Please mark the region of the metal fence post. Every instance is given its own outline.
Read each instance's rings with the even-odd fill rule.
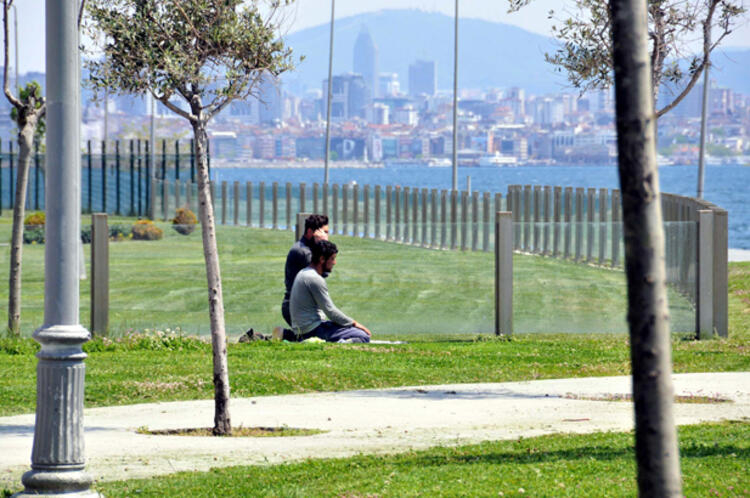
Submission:
[[[106,151],[106,141],[103,140],[101,143],[101,176],[102,182],[101,186],[102,190],[102,212],[107,213],[107,174]]]
[[[400,241],[400,208],[401,190],[401,186],[396,186],[394,190],[395,190],[395,207],[394,205],[395,211],[394,236],[394,241]]]
[[[226,222],[227,216],[226,218],[227,206],[227,182],[222,180],[221,185],[221,211],[222,209],[221,218],[221,224],[226,226]],[[166,185],[166,180],[164,180],[164,184]]]
[[[441,190],[440,209],[440,225],[441,229],[440,240],[440,249],[444,249],[446,247],[447,231],[447,194],[446,190]]]
[[[713,277],[714,281],[713,295],[714,299],[714,307],[713,311],[714,329],[720,337],[728,337],[728,224],[728,214],[727,210],[715,208],[714,213]]]
[[[277,231],[278,228],[278,182],[273,182],[272,185],[272,228]]]
[[[245,206],[245,224],[250,227],[253,226],[253,182],[246,182],[245,185],[245,197],[246,201]]]
[[[411,243],[416,244],[418,240],[418,231],[419,227],[418,225],[419,189],[415,187],[412,192],[412,230]]]
[[[320,188],[319,183],[315,182],[313,183],[312,198],[313,208],[313,212],[317,214],[320,214],[319,207],[319,194]]]
[[[561,234],[561,225],[560,227],[561,219],[562,187],[554,186],[553,191],[553,243],[552,256],[556,258],[560,256],[560,250],[559,250]]]
[[[422,226],[421,233],[420,242],[423,247],[427,247],[427,232],[428,216],[427,212],[428,208],[428,188],[423,188],[421,192],[421,220]]]
[[[376,184],[374,194],[375,216],[374,220],[375,228],[375,238],[380,240],[380,236],[381,230],[380,231],[381,212],[381,186]]]
[[[109,233],[106,213],[93,213],[92,218],[91,247],[91,313],[90,317],[91,325],[91,333],[106,335],[108,330],[109,280],[109,253],[108,249]]]
[[[340,234],[339,226],[338,209],[338,205],[339,187],[337,183],[332,186],[332,211],[329,215],[329,225],[333,225],[330,228],[331,233],[337,233],[337,230]]]
[[[297,215],[296,225],[294,230],[295,242],[300,240],[303,236],[305,232],[305,220],[313,213],[308,213],[299,212]]]
[[[240,185],[239,181],[233,181],[233,223],[235,226],[239,225],[239,213],[240,189]],[[179,179],[176,179],[176,192],[180,191],[179,190]]]
[[[551,248],[550,243],[551,241],[550,224],[552,220],[551,212],[552,200],[552,190],[551,186],[545,186],[543,194],[544,196],[544,217],[543,240],[543,245],[542,254],[549,256],[551,253]]]
[[[564,251],[563,255],[564,259],[569,259],[571,256],[572,222],[573,198],[573,187],[566,187],[564,191],[564,223],[565,228],[564,237]]]
[[[512,312],[513,290],[513,220],[511,212],[497,212],[495,226],[495,335],[511,335],[513,330]]]
[[[286,224],[287,230],[293,231],[294,229],[291,222],[292,212],[292,185],[290,182],[286,182],[285,187],[286,209]]]
[[[343,236],[348,234],[348,211],[349,185],[345,183],[342,187],[342,232]]]
[[[604,265],[606,258],[606,246],[608,230],[607,229],[607,208],[608,190],[602,187],[599,191],[599,253],[598,262],[600,265]]]
[[[596,192],[596,188],[589,188],[587,192],[587,203],[586,207],[587,213],[587,238],[586,261],[590,263],[593,261],[594,243],[594,221]]]
[[[116,195],[115,212],[118,216],[122,214],[121,209],[121,169],[120,146],[120,141],[116,139],[115,144],[115,174],[116,172],[115,183]],[[37,151],[38,154],[38,148]]]
[[[438,189],[431,189],[431,205],[430,212],[431,210],[430,237],[430,247],[438,247],[437,238],[438,210],[437,205]]]
[[[533,188],[533,245],[532,252],[538,254],[542,252],[540,238],[541,240],[540,224],[541,218],[540,214],[542,201],[542,187],[536,184]]]
[[[369,184],[364,186],[364,190],[363,194],[364,198],[364,204],[363,227],[363,234],[364,238],[370,238],[370,232],[369,234],[370,226],[370,207],[370,199],[369,201],[370,193],[370,188]]]
[[[460,247],[462,251],[467,250],[468,246],[468,210],[468,191],[461,191],[461,238]]]
[[[575,191],[575,209],[576,213],[575,218],[575,261],[581,261],[583,248],[583,212],[584,188],[578,187]]]
[[[622,232],[622,227],[620,217],[620,211],[621,207],[620,198],[620,190],[613,190],[611,196],[611,216],[612,230],[611,253],[611,266],[616,268],[619,264],[619,251]]]
[[[525,185],[523,188],[523,212],[524,216],[523,221],[523,251],[530,252],[532,242],[531,237],[531,233],[532,215],[531,211],[532,207],[532,185]]]
[[[409,230],[409,211],[410,187],[404,187],[403,192],[403,220],[402,243],[408,243],[410,231]]]
[[[306,205],[305,207],[306,201],[306,184],[302,181],[299,186],[299,211],[302,212],[306,212]]]
[[[323,194],[322,195],[322,213],[328,215],[330,214],[328,208],[329,187],[329,183],[324,183],[322,187]]]
[[[352,192],[353,209],[352,220],[352,234],[355,238],[359,236],[358,229],[359,203],[359,184],[354,184]]]
[[[260,181],[259,186],[259,225],[258,223],[259,228],[264,228],[265,200],[265,183]]]
[[[454,251],[457,247],[457,230],[458,216],[457,212],[458,206],[458,192],[455,190],[451,190],[450,195],[451,193],[450,203],[451,201],[450,212],[451,238],[450,244],[450,248]]]
[[[698,293],[696,303],[696,331],[698,339],[707,339],[712,337],[714,333],[714,319],[713,315],[714,305],[713,289],[714,285],[713,271],[714,263],[714,235],[713,210],[698,210],[698,264],[697,287]]]
[[[484,192],[483,195],[482,227],[482,249],[485,253],[489,251],[489,236],[490,214],[490,192]]]

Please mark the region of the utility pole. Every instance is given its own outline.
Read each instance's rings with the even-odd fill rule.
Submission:
[[[325,147],[324,172],[324,184],[329,184],[329,167],[330,145],[331,108],[332,94],[332,67],[333,57],[334,35],[335,5],[335,0],[331,0],[331,16],[330,31],[329,54],[328,76],[327,93],[327,113],[326,124]]]
[[[82,344],[90,339],[90,334],[79,322],[79,270],[78,247],[80,239],[80,131],[79,42],[77,22],[79,5],[77,0],[46,0],[46,41],[47,111],[45,198],[48,213],[45,230],[45,300],[44,325],[34,333],[34,339],[41,344],[37,367],[37,399],[35,428],[30,470],[23,475],[24,491],[16,496],[98,496],[90,488],[93,479],[85,470],[83,411],[85,368]]]
[[[452,190],[457,192],[458,186],[458,158],[457,154],[458,142],[457,115],[458,111],[458,99],[457,95],[458,87],[458,32],[459,10],[459,1],[455,0],[454,31],[454,62],[453,85],[453,139],[452,162]]]
[[[697,195],[699,199],[703,198],[704,189],[705,167],[705,154],[707,134],[708,97],[709,95],[709,71],[710,67],[709,54],[705,47],[710,47],[710,23],[704,28],[708,31],[704,39],[704,52],[706,59],[704,69],[704,78],[702,100],[701,129],[700,134],[699,163]]]

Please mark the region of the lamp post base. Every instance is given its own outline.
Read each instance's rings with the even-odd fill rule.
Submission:
[[[23,474],[22,481],[26,488],[21,492],[14,494],[12,498],[41,497],[91,498],[102,496],[90,489],[93,479],[91,475],[82,470],[31,470]]]

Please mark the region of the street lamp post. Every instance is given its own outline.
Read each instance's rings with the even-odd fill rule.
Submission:
[[[454,63],[453,86],[453,139],[452,162],[452,190],[456,191],[458,187],[458,160],[457,156],[458,138],[457,120],[458,106],[458,100],[457,95],[458,85],[457,81],[458,75],[458,23],[459,19],[458,0],[455,0],[454,33]]]
[[[85,471],[83,410],[85,367],[82,346],[91,336],[79,321],[79,270],[78,247],[80,236],[80,126],[79,45],[77,22],[78,0],[46,0],[47,147],[45,200],[47,208],[45,255],[45,300],[44,323],[33,335],[42,347],[38,354],[36,419],[30,470],[23,475],[24,491],[17,496],[98,496],[90,488],[93,479]]]
[[[333,56],[334,34],[335,6],[335,0],[331,0],[331,16],[330,31],[329,54],[328,79],[327,90],[327,114],[326,123],[325,146],[324,175],[324,184],[329,184],[329,167],[330,145],[331,102],[332,98],[332,66]]]

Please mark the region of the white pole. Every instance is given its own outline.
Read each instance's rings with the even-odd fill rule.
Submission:
[[[457,159],[458,137],[457,123],[458,103],[457,93],[458,85],[457,81],[458,75],[458,23],[459,17],[458,0],[455,0],[454,51],[454,63],[453,86],[453,139],[452,162],[452,190],[456,191],[458,187],[458,164]]]
[[[330,145],[331,104],[332,98],[332,65],[333,57],[334,35],[335,5],[335,0],[331,0],[331,16],[330,31],[329,54],[328,76],[327,89],[327,113],[326,124],[325,147],[324,174],[324,184],[329,184],[329,167]]]
[[[45,229],[45,298],[44,325],[34,333],[34,338],[41,344],[37,367],[37,399],[35,428],[30,470],[23,475],[24,491],[17,496],[97,496],[89,489],[93,478],[84,471],[85,464],[83,412],[85,365],[82,344],[90,338],[89,332],[80,324],[79,313],[80,173],[80,114],[79,43],[77,21],[79,4],[77,0],[46,0],[45,23],[46,28],[47,120],[46,189],[47,222]]]
[[[704,187],[705,167],[704,163],[705,159],[705,153],[707,133],[708,96],[709,94],[709,73],[710,63],[707,62],[704,71],[704,79],[702,101],[702,107],[699,154],[697,196],[699,199],[703,199]]]

